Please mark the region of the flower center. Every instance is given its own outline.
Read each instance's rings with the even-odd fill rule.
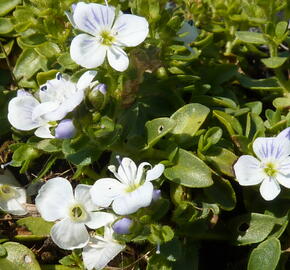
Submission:
[[[0,188],[0,200],[8,200],[12,198],[13,196],[14,198],[16,194],[14,188],[10,187],[12,186],[6,185],[1,185]]]
[[[101,37],[101,43],[106,46],[111,46],[115,39],[116,38],[112,35],[111,34],[109,31],[102,31],[100,35]]]
[[[70,209],[69,211],[69,215],[72,220],[76,222],[81,222],[87,219],[87,214],[85,210],[82,205],[78,204],[77,205],[73,205]]]
[[[134,185],[129,185],[126,189],[125,191],[128,193],[132,192],[138,188],[139,188],[140,185],[136,184],[132,184]]]
[[[265,164],[264,172],[269,176],[272,177],[276,175],[278,171],[277,170],[276,165],[274,163],[268,162],[270,163]]]

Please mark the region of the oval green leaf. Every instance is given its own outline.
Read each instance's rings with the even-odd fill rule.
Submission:
[[[254,249],[253,250],[250,256],[247,269],[250,270],[275,270],[277,265],[278,264],[281,253],[281,249],[280,242],[277,238],[270,238],[260,244]]]
[[[172,131],[171,130],[172,134],[176,135],[177,141],[182,143],[192,138],[193,135],[198,131],[200,127],[206,119],[210,111],[206,106],[196,103],[191,103],[193,104],[188,104],[182,107],[174,113],[170,118],[176,121],[176,125]]]
[[[145,124],[147,131],[147,142],[148,146],[146,147],[151,147],[155,144],[165,135],[173,129],[175,125],[175,121],[173,119],[167,118],[159,118],[151,121],[149,121]]]
[[[181,185],[194,188],[199,188],[211,186],[213,182],[210,168],[201,160],[192,153],[182,149],[179,149],[176,156],[177,160],[176,159],[176,164],[171,167],[167,168],[164,173],[165,177],[170,180]]]

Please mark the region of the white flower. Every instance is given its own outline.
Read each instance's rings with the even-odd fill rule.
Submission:
[[[26,194],[25,189],[21,188],[19,184],[13,175],[7,170],[6,171],[5,169],[4,174],[0,175],[0,209],[11,214],[16,215],[23,215],[27,214],[27,210],[23,207],[26,202]]]
[[[8,111],[8,119],[12,126],[19,130],[28,131],[36,128],[35,135],[41,138],[54,138],[49,128],[56,125],[55,121],[60,120],[66,116],[66,114],[70,112],[81,103],[84,97],[84,91],[91,83],[96,74],[96,71],[86,71],[80,78],[76,84],[63,78],[60,73],[57,74],[56,79],[50,80],[44,85],[40,87],[39,96],[41,103],[32,95],[22,90],[19,90],[16,97],[9,102]]]
[[[146,162],[141,163],[138,168],[132,160],[128,158],[123,158],[117,172],[115,166],[108,166],[109,170],[113,173],[118,180],[111,178],[105,178],[97,180],[90,191],[94,203],[102,207],[108,207],[112,202],[112,207],[114,212],[120,215],[125,215],[134,213],[140,208],[149,206],[152,200],[153,194],[153,186],[151,181],[160,177],[164,170],[164,165],[159,164],[146,172],[145,170],[145,166],[152,166]]]
[[[86,72],[81,76],[76,84],[67,79],[59,73],[57,73],[56,78],[52,80],[48,80],[45,84],[40,87],[39,96],[41,102],[45,104],[46,103],[54,104],[52,105],[55,109],[45,114],[45,117],[51,121],[55,121],[63,119],[66,115],[77,107],[82,101],[84,97],[84,90],[89,87],[91,83],[97,72],[91,70]]]
[[[55,109],[54,104],[52,103],[41,104],[37,99],[30,94],[22,90],[19,90],[15,98],[11,99],[8,106],[8,119],[11,125],[17,129],[25,131],[31,130],[36,128],[35,135],[41,138],[51,138],[55,137],[50,133],[49,127],[52,126],[47,119],[44,118],[45,114]]]
[[[253,150],[257,157],[258,158],[248,155],[244,155],[240,157],[234,166],[236,177],[240,185],[247,186],[261,184],[260,188],[260,192],[263,198],[268,201],[273,199],[281,192],[280,184],[286,188],[290,188],[290,141],[285,139],[282,134],[277,136],[276,138],[265,138],[261,137],[256,139],[253,144]]]
[[[79,2],[75,8],[73,14],[73,18],[70,20],[76,25],[74,26],[86,33],[77,35],[72,41],[70,49],[71,58],[78,64],[87,68],[94,68],[100,66],[104,61],[107,54],[109,64],[116,70],[121,71],[126,70],[129,64],[129,60],[127,55],[121,47],[133,47],[138,45],[144,41],[148,33],[148,23],[145,18],[136,15],[124,14],[121,12],[116,16],[114,7],[91,3],[89,4]]]
[[[89,191],[92,186],[80,184],[76,186],[74,193],[69,181],[64,178],[58,177],[51,179],[41,187],[35,201],[38,210],[44,220],[51,221],[61,220],[52,227],[50,234],[53,241],[61,248],[70,250],[83,247],[89,242],[89,234],[86,228],[86,226],[92,229],[96,229],[112,222],[115,218],[113,214],[102,212],[95,212],[99,209],[93,203],[90,197]]]
[[[127,246],[122,245],[113,239],[113,230],[109,227],[105,226],[104,237],[97,236],[91,237],[89,244],[85,247],[83,249],[82,255],[85,267],[89,270],[95,269],[98,270],[102,269],[117,255]]]

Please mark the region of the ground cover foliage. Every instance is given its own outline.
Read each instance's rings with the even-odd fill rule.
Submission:
[[[119,11],[144,17],[148,21],[149,31],[145,40],[137,46],[124,48],[129,58],[129,68],[118,72],[106,58],[97,68],[84,68],[71,59],[70,48],[72,41],[83,30],[74,27],[72,18],[74,0],[0,0],[0,116],[1,164],[9,164],[2,171],[10,170],[27,192],[26,217],[3,211],[0,220],[0,269],[37,270],[85,269],[81,249],[66,250],[58,247],[49,236],[53,222],[44,220],[35,208],[35,199],[41,186],[55,177],[66,177],[75,188],[78,184],[92,185],[102,178],[113,177],[107,166],[114,164],[119,167],[118,160],[128,157],[138,164],[148,162],[153,165],[164,164],[164,172],[153,184],[159,195],[146,207],[141,207],[137,212],[119,215],[116,219],[129,218],[130,232],[112,234],[125,248],[108,265],[108,269],[185,269],[200,270],[214,269],[285,270],[290,268],[289,253],[289,221],[290,190],[282,186],[281,191],[274,199],[266,200],[260,195],[259,186],[241,186],[233,166],[242,155],[260,156],[253,149],[253,144],[258,137],[275,137],[290,126],[289,29],[290,3],[286,0],[139,0],[107,1]],[[17,94],[17,90],[24,89],[38,98],[40,87],[64,73],[76,84],[87,70],[96,70],[97,88],[87,87],[82,101],[72,110],[67,111],[66,118],[72,119],[75,130],[71,139],[57,136],[57,120],[48,122],[53,138],[40,138],[31,131],[21,131],[8,121],[8,104]],[[106,5],[104,1],[92,0],[84,2]],[[98,235],[103,235],[103,227],[94,231]],[[106,211],[112,213],[110,206]]]

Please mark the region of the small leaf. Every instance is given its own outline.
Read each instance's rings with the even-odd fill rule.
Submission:
[[[242,135],[243,131],[243,130],[240,123],[239,122],[235,117],[228,114],[222,111],[214,110],[213,113],[214,116],[225,126],[231,136],[237,134]]]
[[[268,236],[272,230],[275,224],[275,218],[270,216],[256,213],[249,214],[238,216],[231,221],[229,226],[231,231],[233,232],[234,244],[239,245],[246,245],[261,242]]]
[[[247,270],[275,270],[277,265],[278,264],[281,253],[281,249],[280,242],[277,238],[270,238],[258,245],[252,252],[249,259],[248,264]]]
[[[162,226],[161,225],[151,224],[150,229],[151,234],[150,235],[148,238],[149,241],[154,244],[160,244],[171,241],[173,239],[174,235],[174,231],[170,227],[166,225]]]
[[[1,0],[0,3],[0,16],[2,16],[8,13],[12,10],[19,4],[23,1],[20,0]]]
[[[171,119],[175,120],[176,124],[175,128],[170,132],[175,135],[178,141],[182,143],[192,138],[194,134],[198,131],[200,127],[206,119],[210,111],[208,108],[203,105],[196,103],[191,103],[193,104],[188,104],[182,107],[171,116]]]
[[[275,33],[278,38],[282,38],[286,31],[287,31],[288,27],[288,22],[286,21],[281,21],[276,25],[275,32]]]
[[[47,69],[46,65],[47,61],[43,56],[38,55],[34,49],[25,49],[18,58],[15,66],[13,72],[17,79],[19,79],[23,77],[26,79],[30,79],[37,71],[41,69],[45,70]]]
[[[277,68],[281,66],[286,62],[288,58],[286,57],[272,57],[268,58],[261,59],[261,61],[269,68],[273,68],[273,69]]]
[[[4,247],[7,251],[7,255],[6,259],[11,262],[15,265],[15,269],[20,270],[41,270],[41,269],[35,257],[35,256],[31,250],[23,245],[20,244],[15,242],[7,242],[3,244]],[[1,267],[1,262],[0,265]]]
[[[52,222],[48,222],[44,220],[40,217],[24,217],[26,218],[19,219],[16,223],[20,226],[25,226],[33,235],[40,236],[48,236],[50,233],[51,227],[55,224]]]
[[[155,144],[165,135],[173,129],[175,125],[175,121],[169,118],[158,118],[151,121],[146,122],[145,127],[146,125],[147,133],[147,141],[148,147],[152,147]]]
[[[262,33],[251,32],[247,31],[237,31],[235,34],[238,39],[242,41],[247,43],[258,44],[266,44],[267,42],[267,41]]]
[[[210,168],[201,160],[192,153],[182,149],[178,149],[176,164],[171,167],[167,168],[164,173],[165,177],[170,180],[174,182],[188,187],[199,188],[203,187],[207,187],[213,184]]]
[[[0,33],[1,35],[6,34],[12,31],[13,31],[14,28],[13,23],[12,23],[10,18],[0,18]]]
[[[233,209],[235,207],[236,203],[236,195],[234,190],[231,184],[228,180],[216,176],[215,178],[214,176],[214,183],[213,185],[209,187],[204,189],[205,194],[213,201],[210,202],[213,202],[217,204],[223,209],[229,211]]]

